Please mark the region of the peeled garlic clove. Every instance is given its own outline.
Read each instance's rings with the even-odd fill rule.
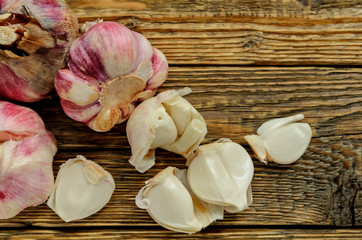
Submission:
[[[68,222],[85,218],[101,210],[109,201],[115,189],[115,184],[113,178],[110,173],[105,170],[95,162],[91,161],[80,155],[78,155],[75,159],[70,159],[61,165],[53,190],[46,204],[66,222]]]
[[[311,127],[306,123],[296,123],[296,121],[302,120],[305,116],[302,114],[298,114],[289,117],[274,119],[264,123],[258,128],[257,133],[260,135],[251,135],[245,136],[245,138],[253,150],[259,160],[265,163],[269,160],[281,164],[289,164],[298,160],[305,152],[310,142],[312,135]]]
[[[74,42],[70,50],[69,59],[69,70],[60,70],[55,79],[56,90],[60,97],[65,113],[74,120],[83,122],[96,131],[102,132],[109,131],[113,126],[126,120],[138,103],[153,96],[158,87],[165,81],[168,73],[168,63],[163,53],[152,47],[148,40],[140,34],[130,30],[124,26],[114,22],[89,23],[85,28],[86,32]],[[86,117],[79,117],[76,115],[83,115],[89,113]],[[94,111],[96,106],[100,106],[98,111]]]
[[[244,148],[228,139],[220,139],[218,142],[200,146],[197,150],[194,158],[190,162],[187,176],[189,184],[194,194],[200,199],[209,203],[225,206],[225,210],[233,212],[245,210],[250,205],[252,200],[250,186],[254,171],[252,160]]]
[[[33,110],[10,103],[4,101],[0,101],[0,196],[0,219],[7,219],[13,217],[25,208],[40,204],[46,200],[50,194],[54,183],[54,178],[52,168],[53,157],[57,151],[56,142],[52,134],[46,131],[44,124],[40,117]]]
[[[163,92],[158,95],[143,102],[137,106],[128,120],[126,129],[128,139],[132,152],[132,156],[129,161],[139,172],[144,172],[153,166],[155,162],[155,149],[159,147],[182,155],[187,158],[192,157],[196,148],[204,138],[207,132],[206,124],[203,118],[191,104],[186,100],[182,96],[191,92],[190,88],[185,88],[178,91],[172,90]]]
[[[64,67],[67,55],[71,44],[75,38],[77,33],[78,27],[77,19],[63,0],[45,1],[13,0],[3,0],[0,5],[0,95],[15,100],[27,102],[31,102],[39,100],[45,97],[54,85],[54,77],[58,70]]]
[[[222,207],[215,206],[215,210],[211,207],[204,207],[208,204],[202,205],[194,204],[197,199],[194,200],[191,194],[178,177],[184,178],[184,172],[179,172],[176,174],[177,169],[172,167],[168,167],[146,182],[146,186],[140,190],[136,198],[136,203],[138,207],[146,210],[157,223],[166,228],[174,231],[188,233],[194,233],[199,231],[221,216],[222,219]],[[216,213],[211,213],[212,209]]]

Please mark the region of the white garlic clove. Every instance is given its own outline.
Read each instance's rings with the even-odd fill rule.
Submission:
[[[281,164],[288,164],[292,163],[296,161],[303,155],[306,150],[308,146],[312,136],[312,132],[310,126],[306,123],[295,123],[286,125],[279,128],[273,132],[264,139],[264,143],[269,159]]]
[[[178,178],[184,179],[185,172],[184,172],[172,167],[168,167],[146,182],[146,186],[141,189],[137,195],[136,200],[137,206],[146,210],[155,221],[162,226],[170,230],[187,233],[194,233],[199,231],[208,225],[222,215],[223,208],[218,206],[212,206],[205,203],[201,203],[196,199],[194,199],[184,184],[185,182]],[[208,211],[215,211],[213,213]],[[200,203],[198,205],[194,203]]]
[[[245,149],[240,145],[235,143],[228,139],[221,139],[214,143],[201,146],[197,149],[195,157],[190,162],[188,172],[188,182],[195,195],[202,200],[209,203],[225,206],[225,210],[229,210],[233,212],[237,211],[241,211],[248,207],[251,203],[251,194],[249,187],[253,176],[254,170],[253,164],[250,157]]]
[[[82,219],[94,214],[103,208],[109,201],[115,189],[115,184],[113,178],[110,173],[105,170],[95,162],[91,161],[80,155],[78,155],[75,159],[70,159],[61,165],[53,190],[48,200],[47,205],[61,218],[66,222]]]
[[[159,147],[182,155],[187,159],[192,157],[196,148],[204,138],[207,132],[206,123],[202,117],[192,105],[186,100],[182,96],[191,92],[190,88],[186,88],[178,91],[170,90],[162,93],[141,103],[133,112],[128,121],[127,126],[127,137],[132,150],[132,156],[129,161],[139,172],[144,172],[154,165],[155,161],[155,149]]]
[[[257,131],[258,135],[249,135],[244,137],[251,147],[258,159],[265,164],[269,161],[273,161],[280,164],[289,164],[298,160],[305,152],[310,142],[312,135],[311,127],[306,123],[294,123],[304,118],[304,114],[297,114],[292,116],[283,118],[274,119],[266,122],[259,127]]]

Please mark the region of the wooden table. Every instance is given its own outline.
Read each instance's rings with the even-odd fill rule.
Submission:
[[[42,116],[48,129],[54,133],[58,141],[59,150],[54,161],[55,174],[63,162],[79,153],[99,163],[115,177],[116,190],[109,204],[100,212],[84,220],[65,223],[44,204],[28,208],[12,219],[0,221],[0,239],[133,239],[164,238],[205,239],[269,239],[292,238],[315,239],[319,238],[362,239],[362,68],[362,0],[246,0],[238,1],[180,0],[166,1],[138,0],[131,2],[120,0],[73,0],[68,3],[79,18],[80,23],[101,18],[107,21],[116,21],[143,34],[166,55],[170,65],[169,77],[159,91],[189,86],[194,92],[186,97],[204,117],[208,125],[208,134],[203,143],[210,143],[222,137],[231,139],[241,144],[252,154],[243,136],[254,133],[263,122],[269,119],[303,113],[313,130],[313,138],[307,151],[299,161],[291,165],[263,164],[253,158],[255,173],[252,183],[254,202],[246,211],[236,214],[226,213],[224,220],[218,221],[199,233],[192,235],[175,233],[158,226],[145,211],[135,207],[134,198],[144,182],[169,165],[185,168],[185,160],[180,156],[161,150],[157,151],[157,164],[145,174],[138,173],[128,162],[131,153],[125,133],[125,124],[120,124],[107,133],[96,133],[83,124],[71,120],[63,112],[55,92],[50,98],[37,103],[27,104]]]

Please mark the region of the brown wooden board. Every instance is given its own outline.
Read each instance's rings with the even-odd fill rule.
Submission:
[[[46,240],[50,239],[59,240],[100,239],[98,240],[131,239],[200,239],[291,239],[296,240],[301,239],[305,240],[326,239],[339,239],[343,240],[348,239],[362,239],[362,230],[356,229],[271,229],[230,229],[226,231],[225,229],[208,228],[199,233],[191,235],[176,233],[157,228],[152,230],[144,229],[121,230],[107,229],[79,230],[74,229],[72,230],[28,230],[21,232],[14,230],[6,232],[0,232],[0,238],[7,240],[23,239],[32,240]]]
[[[208,125],[208,134],[203,143],[212,142],[220,138],[229,138],[243,145],[252,154],[243,136],[254,133],[263,122],[272,118],[288,116],[297,113],[305,113],[305,121],[313,127],[313,138],[305,155],[296,164],[286,165],[270,164],[266,166],[254,158],[255,172],[252,184],[254,201],[250,208],[239,214],[225,214],[225,220],[216,222],[215,226],[264,225],[361,225],[360,205],[362,165],[361,152],[361,111],[362,70],[358,68],[283,67],[171,67],[169,77],[160,91],[175,88],[190,87],[195,91],[186,97],[204,117]],[[81,154],[105,167],[114,176],[116,183],[116,190],[109,204],[99,213],[84,220],[64,223],[45,204],[27,209],[12,219],[0,221],[2,227],[34,225],[51,227],[70,226],[157,226],[145,211],[137,208],[134,202],[134,197],[145,181],[169,165],[185,169],[185,160],[180,156],[161,150],[157,151],[157,164],[145,174],[138,173],[128,162],[130,150],[125,134],[126,124],[120,124],[108,133],[95,133],[83,124],[75,122],[67,117],[62,111],[57,97],[53,94],[53,98],[38,103],[28,104],[44,118],[47,128],[54,133],[58,141],[59,151],[55,158],[55,173],[59,168],[60,164],[77,154]]]
[[[79,18],[81,23],[101,18],[105,20],[117,21],[145,35],[153,45],[163,51],[171,64],[253,65],[360,65],[362,60],[362,1],[330,1],[294,0],[279,1],[275,0],[265,1],[261,0],[253,1],[248,0],[238,1],[187,1],[183,0],[173,1],[135,1],[131,2],[110,0],[100,2],[93,0],[70,1],[70,5]]]

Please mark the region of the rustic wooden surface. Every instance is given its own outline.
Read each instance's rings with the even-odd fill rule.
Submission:
[[[362,0],[299,0],[187,1],[183,0],[165,1],[73,0],[68,3],[82,22],[101,18],[122,23],[146,36],[154,46],[164,52],[170,63],[169,77],[159,91],[190,86],[194,92],[186,97],[204,117],[208,125],[208,134],[203,143],[212,142],[222,137],[231,139],[241,144],[252,154],[242,136],[254,133],[263,121],[302,112],[313,129],[313,138],[309,147],[301,159],[292,165],[262,164],[254,158],[255,172],[252,184],[254,201],[250,208],[239,214],[225,214],[225,219],[215,223],[200,233],[193,235],[177,234],[159,227],[146,213],[135,206],[134,197],[145,181],[168,165],[184,168],[185,159],[162,150],[157,151],[157,164],[145,174],[137,173],[128,162],[130,151],[125,134],[125,124],[120,124],[107,133],[95,133],[83,124],[72,121],[62,111],[56,94],[40,102],[26,105],[36,110],[43,118],[48,129],[56,135],[59,149],[54,162],[55,174],[63,162],[77,154],[81,154],[99,163],[115,177],[116,190],[109,204],[100,212],[84,220],[65,223],[44,204],[26,209],[14,218],[0,221],[0,239],[124,239],[175,238],[200,239],[278,239],[282,238],[309,239],[362,239],[362,67]]]

